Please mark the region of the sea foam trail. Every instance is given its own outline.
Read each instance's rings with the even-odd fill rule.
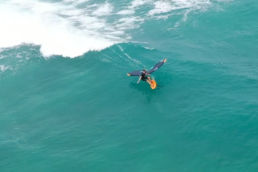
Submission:
[[[70,57],[74,57],[79,56],[86,52],[93,50],[101,50],[115,44],[130,41],[131,37],[128,31],[133,30],[139,27],[147,20],[171,17],[171,12],[180,9],[198,9],[205,8],[210,4],[210,0],[169,0],[165,1],[143,0],[134,0],[116,10],[115,5],[111,0],[96,4],[93,0],[78,0],[80,1],[65,0],[57,2],[45,2],[38,0],[5,0],[0,3],[0,19],[1,23],[0,32],[0,48],[10,47],[24,43],[31,43],[41,46],[41,51],[44,56],[59,55]],[[139,17],[136,13],[145,5],[147,5],[152,8]],[[189,12],[189,10],[185,10],[186,14],[185,17]]]

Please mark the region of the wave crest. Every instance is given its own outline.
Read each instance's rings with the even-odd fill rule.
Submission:
[[[117,43],[126,42],[131,39],[130,35],[128,31],[140,27],[146,20],[157,19],[163,19],[172,16],[172,12],[178,10],[186,9],[183,14],[185,19],[189,13],[189,9],[201,9],[211,3],[210,0],[164,0],[160,1],[148,0],[134,0],[128,3],[117,2],[120,8],[115,8],[116,6],[109,1],[105,1],[97,5],[94,1],[88,0],[81,0],[75,1],[69,0],[65,0],[57,2],[45,2],[38,0],[5,0],[0,3],[0,19],[1,23],[0,32],[0,47],[10,47],[24,43],[31,43],[41,46],[41,51],[44,56],[59,55],[70,57],[74,57],[79,56],[86,52],[93,50],[101,50]]]

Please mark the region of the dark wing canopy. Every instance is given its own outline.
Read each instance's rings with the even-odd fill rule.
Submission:
[[[141,70],[135,70],[137,71],[133,71],[127,74],[130,74],[130,76],[139,76],[143,73],[142,72]]]
[[[150,74],[154,72],[160,68],[164,63],[164,61],[162,61],[158,63],[150,70],[147,72]]]

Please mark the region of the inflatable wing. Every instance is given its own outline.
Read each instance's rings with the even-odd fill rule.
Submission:
[[[158,63],[150,70],[147,72],[150,74],[154,72],[160,68],[160,67],[166,62],[162,61]]]
[[[136,70],[138,71],[133,71],[129,73],[127,73],[131,76],[140,76],[142,72],[141,70]]]

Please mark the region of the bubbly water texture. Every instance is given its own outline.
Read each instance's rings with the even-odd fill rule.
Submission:
[[[0,172],[66,171],[109,172],[124,171],[133,172],[144,171],[148,172],[187,171],[241,172],[245,171],[254,172],[258,170],[258,53],[258,3],[254,0],[106,0],[1,0],[0,6]],[[125,73],[138,69],[148,69],[164,57],[168,58],[167,63],[153,74],[158,86],[156,90],[151,90],[146,82],[136,84],[138,77],[127,77]]]
[[[56,55],[61,55],[71,57],[76,57],[90,50],[101,50],[110,46],[116,43],[128,42],[131,36],[127,31],[139,28],[142,23],[146,20],[150,20],[154,17],[168,17],[172,11],[183,9],[188,9],[184,11],[205,9],[211,2],[208,0],[193,0],[189,1],[183,0],[161,1],[143,0],[135,0],[131,2],[107,2],[109,1],[100,2],[85,0],[75,1],[71,0],[57,1],[21,0],[7,0],[1,3],[0,10],[0,18],[1,22],[0,35],[1,38],[0,47],[8,47],[25,43],[32,43],[37,45],[41,45],[41,51],[45,56]],[[144,14],[138,14],[137,11],[142,12]],[[147,7],[151,9],[143,11]]]

